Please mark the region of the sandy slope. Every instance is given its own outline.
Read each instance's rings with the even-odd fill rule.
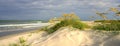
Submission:
[[[26,40],[27,39],[26,43],[31,44],[31,46],[119,46],[120,44],[120,35],[114,36],[113,36],[109,33],[104,34],[104,33],[97,32],[93,31],[81,31],[77,29],[68,27],[67,28],[65,27],[63,28],[62,28],[58,30],[52,34],[46,35],[46,33],[44,32],[40,32],[32,33],[31,37],[30,34],[31,33],[29,33],[22,35],[17,36],[2,40],[0,40],[0,46],[8,46],[8,43],[18,43],[18,38],[23,36],[23,38],[24,36]]]
[[[18,34],[6,37],[5,39],[1,39],[0,42],[0,46],[9,46],[11,44],[15,44],[13,43],[18,44],[19,43],[19,39],[20,37],[24,37],[25,41],[26,39],[26,44],[30,44],[31,43],[35,40],[41,37],[43,36],[41,35],[47,34],[43,31],[41,31],[39,32],[27,32],[22,34]],[[36,30],[34,31],[38,31],[39,30]]]
[[[54,33],[50,35],[49,35],[47,39],[33,44],[33,46],[119,46],[120,44],[120,35],[116,36],[111,36],[113,35],[108,33],[104,34],[99,32],[91,31],[80,31],[76,29],[72,28],[63,28],[61,29],[60,29]],[[36,42],[35,40],[34,42]]]

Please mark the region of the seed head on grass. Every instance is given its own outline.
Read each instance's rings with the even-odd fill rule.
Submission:
[[[81,22],[78,16],[77,16],[73,13],[69,14],[63,14],[63,16],[59,18],[61,18],[61,19],[59,23],[57,23],[53,26],[46,30],[49,34],[53,33],[54,32],[59,29],[59,28],[64,27],[70,26],[74,28],[81,29],[87,28],[89,26],[86,24]]]

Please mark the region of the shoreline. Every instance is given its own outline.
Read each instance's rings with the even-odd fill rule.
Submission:
[[[38,29],[34,29],[36,30],[31,30],[24,32],[13,34],[5,36],[0,37],[0,40],[2,40],[14,37],[21,35],[22,35],[34,32],[40,30]]]
[[[50,23],[39,23],[41,24],[32,25],[34,26],[30,25],[26,26],[25,28],[13,30],[8,31],[8,30],[1,32],[0,33],[0,38],[6,36],[16,34],[27,32],[34,30],[40,29],[45,27],[46,26],[50,25]],[[32,26],[32,27],[31,28],[31,26]]]

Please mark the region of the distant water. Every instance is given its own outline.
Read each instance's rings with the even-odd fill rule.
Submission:
[[[0,20],[0,32],[10,31],[14,31],[21,30],[27,28],[38,27],[44,25],[40,22],[42,21],[23,21],[11,20]]]
[[[33,23],[42,22],[39,20],[0,20],[0,25],[11,24],[24,24],[29,23]]]

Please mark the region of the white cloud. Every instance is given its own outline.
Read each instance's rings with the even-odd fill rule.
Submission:
[[[34,1],[29,3],[23,4],[19,7],[21,7],[28,8],[26,9],[30,8],[34,9],[32,8],[39,8],[48,9],[46,10],[51,9],[56,10],[60,10],[63,9],[61,10],[65,9],[63,10],[70,9],[76,9],[78,7],[79,8],[83,7],[81,8],[90,8],[88,7],[92,8],[91,7],[101,8],[105,8],[117,6],[119,3],[115,3],[117,2],[113,0],[36,0]]]
[[[91,5],[99,7],[108,7],[112,4],[109,2],[104,2],[100,1],[102,2],[92,2],[87,5]]]
[[[39,3],[39,1],[36,2],[38,3],[33,3],[37,6],[35,7],[41,7],[46,8],[50,9],[49,8],[53,9],[57,9],[58,7],[58,9],[63,8],[69,8],[77,6],[78,8],[78,6],[81,7],[85,7],[91,5],[98,7],[111,7],[113,5],[118,4],[110,1],[106,1],[100,0],[102,1],[98,0],[81,0],[83,1],[79,0],[63,0],[55,1],[57,0],[52,0],[50,1],[46,2],[48,1],[45,2],[43,1]],[[57,2],[61,2],[59,4],[55,3]],[[54,3],[58,4],[56,5],[52,3]],[[41,4],[43,5],[40,5]],[[32,6],[31,5],[31,7],[32,7]]]
[[[115,6],[118,5],[119,3],[116,3],[115,0],[12,0],[12,1],[8,1],[7,3],[10,5],[14,5],[20,8],[27,8],[27,9],[32,8],[33,9],[33,8],[43,8],[44,9],[45,8],[45,9],[72,9],[72,8],[76,8],[76,7],[89,7],[90,6],[98,7],[99,8],[100,7],[100,8],[105,8],[105,7],[112,7],[112,6]],[[23,2],[25,2],[23,3]],[[10,3],[12,3],[10,4]],[[9,3],[8,2],[9,2]]]
[[[0,5],[1,9],[0,10],[2,9],[4,12],[4,10],[8,12],[9,13],[10,13],[9,15],[5,13],[9,18],[9,16],[11,13],[16,15],[17,17],[17,15],[22,16],[24,15],[27,16],[31,15],[31,17],[34,17],[34,15],[37,15],[41,17],[42,18],[43,18],[42,15],[46,16],[45,18],[49,16],[52,17],[50,16],[57,15],[55,16],[60,15],[63,13],[75,12],[74,11],[79,15],[81,15],[84,19],[85,14],[86,15],[90,16],[88,15],[95,15],[93,14],[95,13],[90,11],[95,8],[98,10],[104,9],[102,10],[104,10],[109,7],[113,7],[119,5],[120,3],[116,2],[116,0],[0,0]],[[82,16],[83,14],[84,16]],[[28,16],[27,18],[29,18]]]

